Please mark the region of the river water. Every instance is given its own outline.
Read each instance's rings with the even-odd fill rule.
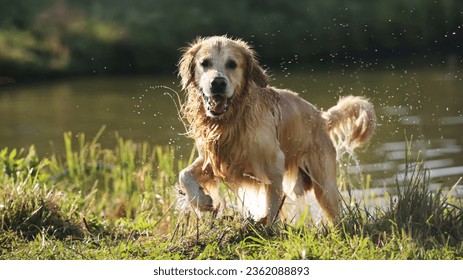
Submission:
[[[356,161],[346,163],[350,174],[371,174],[371,186],[381,188],[394,184],[398,173],[403,175],[407,141],[411,141],[414,158],[421,156],[430,170],[430,176],[434,186],[454,186],[463,175],[463,90],[462,69],[436,67],[409,69],[398,69],[392,65],[381,70],[367,71],[309,71],[290,74],[286,73],[273,75],[271,85],[297,91],[304,98],[323,110],[335,105],[340,95],[365,95],[374,103],[379,122],[377,131],[369,145],[358,152]],[[106,129],[100,141],[107,148],[113,148],[116,132],[124,138],[156,145],[169,145],[174,147],[180,156],[188,156],[192,148],[192,140],[181,135],[186,131],[178,117],[178,100],[183,98],[182,92],[177,96],[179,80],[173,75],[167,77],[149,76],[81,78],[23,85],[0,86],[0,148],[27,148],[31,145],[35,145],[37,152],[44,156],[63,153],[63,132],[70,131],[76,134],[83,131],[90,140],[103,125]]]

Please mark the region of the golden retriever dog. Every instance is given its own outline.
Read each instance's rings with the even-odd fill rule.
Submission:
[[[218,191],[219,182],[224,182],[239,198],[241,209],[252,218],[271,225],[279,218],[288,221],[295,220],[299,210],[307,207],[307,193],[312,190],[316,199],[328,218],[334,222],[340,217],[340,196],[337,186],[337,151],[335,146],[341,144],[353,149],[367,142],[373,134],[376,124],[376,118],[373,105],[364,98],[351,96],[341,98],[337,104],[324,113],[292,91],[271,87],[268,83],[269,77],[257,62],[254,52],[246,42],[222,36],[197,39],[185,49],[179,63],[179,74],[186,99],[180,110],[187,124],[187,134],[194,139],[199,156],[192,164],[180,172],[179,179],[180,187],[193,207],[200,211],[211,211],[223,204]]]

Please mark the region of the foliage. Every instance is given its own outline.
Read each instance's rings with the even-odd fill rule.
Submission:
[[[254,45],[265,64],[273,64],[341,60],[348,60],[356,56],[368,57],[373,61],[385,57],[424,53],[423,57],[461,51],[463,15],[457,12],[463,10],[463,3],[458,0],[441,1],[397,0],[384,1],[342,0],[309,1],[305,0],[285,1],[227,1],[141,0],[133,1],[109,0],[93,1],[60,0],[30,1],[32,0],[3,3],[0,13],[0,67],[9,71],[3,74],[14,77],[29,75],[94,74],[173,71],[179,56],[178,49],[198,36],[225,34],[243,38]]]

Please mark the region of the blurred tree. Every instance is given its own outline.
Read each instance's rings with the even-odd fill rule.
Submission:
[[[132,1],[112,0],[24,0],[20,1],[0,0],[0,74],[21,76],[33,74],[37,75],[113,73],[172,72],[180,55],[178,50],[196,37],[223,34],[243,38],[253,44],[265,64],[278,64],[295,56],[301,61],[309,62],[330,59],[345,59],[354,56],[377,59],[389,55],[399,56],[425,52],[431,55],[441,55],[447,53],[462,53],[463,33],[463,0],[384,0],[380,1],[362,0],[275,0],[271,1],[257,0],[218,1],[214,0],[137,0]]]

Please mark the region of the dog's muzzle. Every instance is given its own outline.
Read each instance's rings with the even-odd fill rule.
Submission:
[[[212,79],[210,83],[210,92],[214,95],[218,94],[217,95],[221,94],[221,95],[225,94],[227,83],[226,79],[222,77],[216,77]]]
[[[226,93],[227,86],[227,82],[225,78],[221,77],[216,77],[211,80],[210,85],[210,95],[206,95],[203,90],[203,97],[206,107],[207,111],[209,112],[212,117],[217,117],[223,114],[227,111],[231,98],[227,98]]]
[[[231,99],[232,98],[228,98],[224,95],[219,94],[215,94],[211,96],[207,96],[207,95],[203,93],[202,96],[203,94],[204,103],[208,112],[209,112],[211,116],[216,117],[220,116],[226,112],[229,106]]]

